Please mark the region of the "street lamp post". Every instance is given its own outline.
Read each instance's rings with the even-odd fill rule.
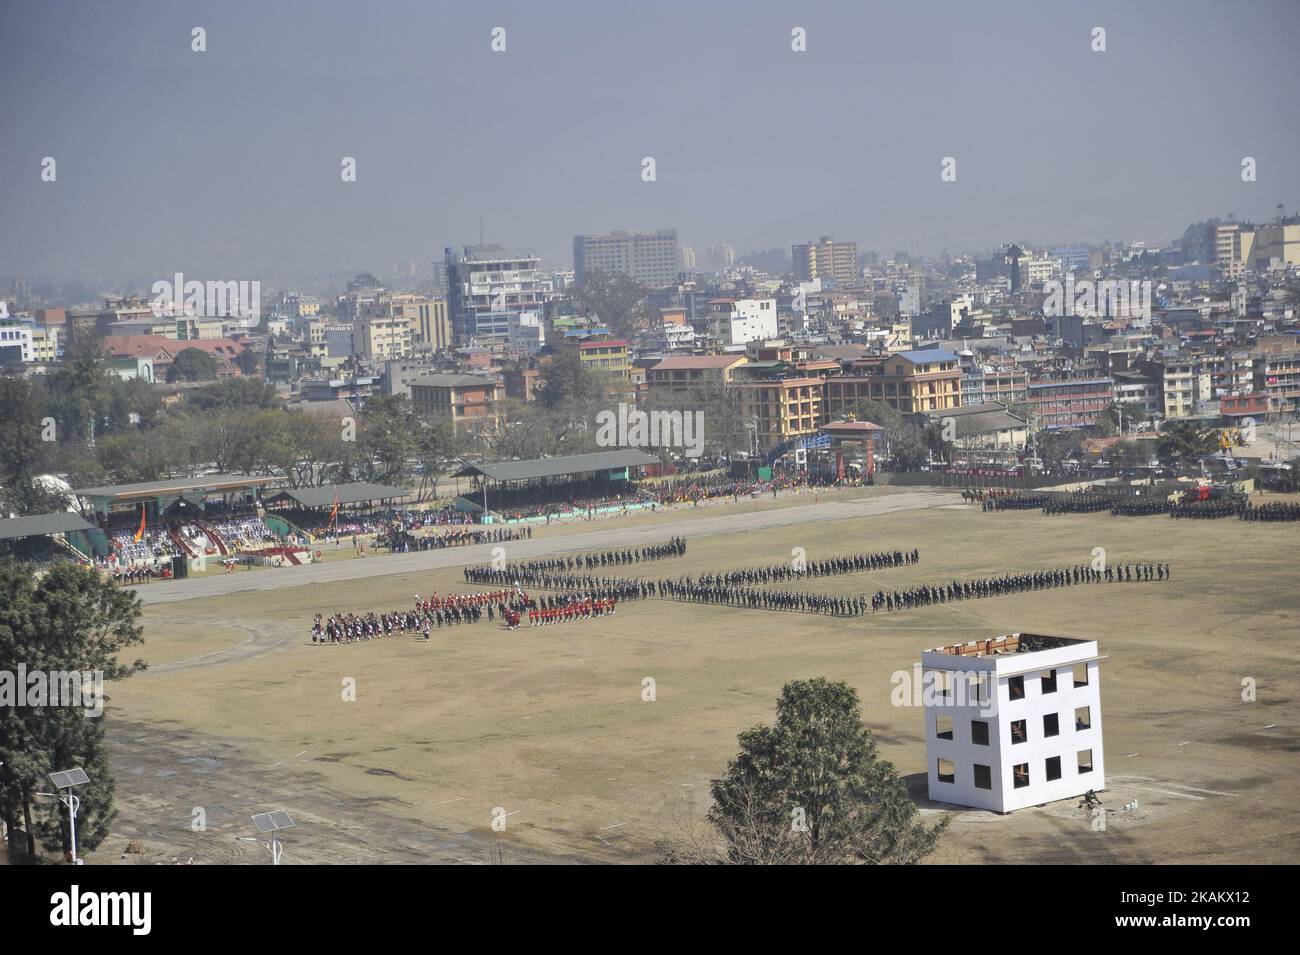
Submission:
[[[71,864],[80,865],[81,861],[77,857],[76,830],[76,819],[81,799],[75,794],[74,786],[87,784],[90,780],[82,767],[75,767],[69,770],[51,773],[50,777],[59,791],[58,793],[37,793],[36,795],[56,798],[69,808],[70,832]]]

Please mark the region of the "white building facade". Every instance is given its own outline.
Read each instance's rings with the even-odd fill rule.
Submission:
[[[1030,806],[1075,797],[1105,788],[1097,642],[1020,633],[997,638],[938,648],[922,654],[929,794],[932,800],[1005,813]]]

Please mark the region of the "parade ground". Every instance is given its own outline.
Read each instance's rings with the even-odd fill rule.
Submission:
[[[872,488],[758,500],[538,528],[532,540],[502,544],[507,561],[648,544],[680,534],[689,542],[685,557],[606,569],[608,576],[677,577],[737,568],[854,553],[919,548],[920,564],[775,586],[847,595],[1093,562],[1102,548],[1108,563],[1169,562],[1172,580],[1045,590],[850,619],[653,600],[621,602],[616,616],[511,633],[497,620],[436,630],[428,642],[405,635],[338,646],[312,646],[309,633],[314,614],[409,609],[415,594],[469,593],[461,567],[493,558],[491,545],[327,561],[311,567],[241,572],[143,587],[146,672],[108,687],[108,734],[120,813],[111,836],[90,861],[164,861],[263,861],[248,814],[287,808],[298,825],[284,836],[286,862],[410,862],[653,861],[658,843],[687,839],[709,807],[709,783],[736,753],[738,732],[771,719],[785,681],[818,676],[847,681],[859,691],[865,721],[928,817],[953,817],[932,862],[1261,863],[1290,861],[1300,836],[1293,808],[1300,777],[1300,613],[1296,605],[1296,525],[981,511],[950,490]],[[1106,765],[1105,824],[1070,800],[1003,816],[931,803],[925,797],[925,746],[921,704],[899,706],[895,686],[929,647],[1020,631],[1095,639],[1099,642]]]

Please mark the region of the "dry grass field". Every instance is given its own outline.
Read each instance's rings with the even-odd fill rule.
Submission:
[[[315,612],[407,608],[414,593],[469,591],[454,567],[151,604],[144,611],[148,672],[110,687],[109,734],[121,812],[113,836],[90,861],[116,861],[127,839],[140,842],[147,858],[264,862],[266,850],[236,837],[253,835],[247,813],[286,807],[299,824],[287,837],[286,862],[507,861],[650,861],[657,840],[676,838],[707,809],[709,780],[723,771],[742,729],[771,720],[778,691],[789,679],[819,676],[849,681],[860,693],[865,720],[927,813],[953,816],[933,862],[1295,862],[1300,835],[1294,792],[1300,787],[1300,607],[1296,525],[979,512],[954,496],[917,509],[696,536],[690,524],[790,503],[756,502],[549,529],[537,535],[561,548],[573,527],[596,532],[632,525],[687,531],[686,558],[637,565],[627,573],[659,577],[788,560],[797,546],[811,559],[853,551],[919,547],[921,565],[812,581],[815,590],[849,593],[1090,561],[1099,546],[1112,562],[1170,561],[1172,581],[1074,587],[849,620],[650,601],[622,604],[616,617],[515,633],[485,621],[436,632],[429,643],[405,637],[334,647],[313,647],[307,633]],[[1070,801],[1003,816],[928,803],[921,709],[891,706],[892,674],[910,670],[923,648],[1017,630],[1096,638],[1101,648],[1108,824],[1102,832]],[[869,490],[844,499],[884,502],[889,492]],[[641,700],[645,677],[655,680],[656,701]],[[1257,701],[1242,700],[1245,678],[1256,681]],[[497,807],[507,813],[504,833],[490,827]],[[342,698],[347,680],[355,680],[356,701]],[[201,807],[207,830],[190,824]]]

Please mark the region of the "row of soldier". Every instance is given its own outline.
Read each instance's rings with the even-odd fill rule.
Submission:
[[[575,557],[559,557],[512,563],[501,566],[468,566],[463,570],[466,583],[498,583],[516,580],[525,581],[546,573],[559,574],[571,573],[583,569],[591,570],[600,567],[623,565],[682,556],[686,553],[686,538],[675,537],[668,541],[636,548],[579,555]]]
[[[918,548],[906,552],[899,550],[869,554],[865,553],[833,557],[820,560],[792,562],[761,567],[745,568],[705,575],[700,578],[700,583],[708,585],[718,584],[726,586],[765,583],[808,577],[834,576],[914,564],[918,563],[920,558]]]
[[[1286,502],[1271,502],[1260,505],[1252,505],[1248,504],[1241,509],[1239,516],[1241,520],[1256,522],[1289,522],[1300,521],[1300,503]]]

